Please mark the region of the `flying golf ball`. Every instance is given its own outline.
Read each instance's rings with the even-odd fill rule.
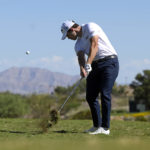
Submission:
[[[26,55],[29,55],[30,53],[30,51],[26,51]]]

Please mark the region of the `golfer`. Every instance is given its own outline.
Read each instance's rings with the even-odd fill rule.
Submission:
[[[86,132],[90,134],[104,134],[109,135],[110,133],[110,123],[111,101],[111,94],[114,83],[118,75],[119,67],[118,59],[117,54],[115,50],[111,44],[108,38],[100,26],[95,23],[91,22],[86,24],[80,25],[79,25],[73,21],[72,21],[66,20],[68,21],[63,22],[61,27],[61,31],[63,35],[61,40],[64,40],[67,36],[67,38],[72,40],[76,40],[75,46],[75,50],[78,57],[78,60],[80,68],[80,73],[82,77],[87,77],[86,80],[86,99],[89,105],[91,111],[93,122],[93,127],[85,131]],[[101,101],[101,112],[100,109],[100,105],[98,100],[99,96],[100,93]],[[86,61],[85,55],[87,55],[87,59]]]

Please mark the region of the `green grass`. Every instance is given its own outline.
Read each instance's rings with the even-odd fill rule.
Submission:
[[[109,149],[114,150],[119,149],[124,150],[129,149],[127,150],[134,149],[139,150],[143,149],[144,150],[149,149],[150,145],[150,122],[141,122],[137,121],[133,122],[129,121],[111,121],[111,133],[109,136],[105,135],[91,135],[83,133],[84,130],[90,128],[92,124],[91,120],[60,120],[54,127],[49,129],[47,133],[42,133],[40,128],[36,124],[38,120],[24,119],[0,119],[0,150],[34,150],[32,149],[38,150],[53,149],[64,150],[68,149],[69,150],[81,149],[90,150],[93,148],[97,150],[98,149],[106,150]]]

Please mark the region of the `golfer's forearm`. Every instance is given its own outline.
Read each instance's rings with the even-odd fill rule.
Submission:
[[[84,52],[80,51],[78,54],[78,62],[81,70],[82,69],[83,69],[85,65],[85,57]]]
[[[98,47],[93,47],[95,48],[91,48],[90,53],[87,60],[87,64],[92,64],[92,62],[95,57],[98,50]]]
[[[92,38],[91,41],[91,46],[89,55],[87,60],[87,64],[92,64],[92,62],[96,55],[98,51],[98,37],[96,36]]]

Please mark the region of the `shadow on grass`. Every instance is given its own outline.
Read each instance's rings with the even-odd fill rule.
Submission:
[[[58,131],[53,131],[51,132],[64,134],[69,133],[83,133],[85,132],[80,132],[72,131],[60,130]]]
[[[0,132],[10,133],[21,134],[29,134],[36,135],[44,133],[41,131],[32,131],[26,132],[22,131],[18,131],[4,130],[0,130]]]

